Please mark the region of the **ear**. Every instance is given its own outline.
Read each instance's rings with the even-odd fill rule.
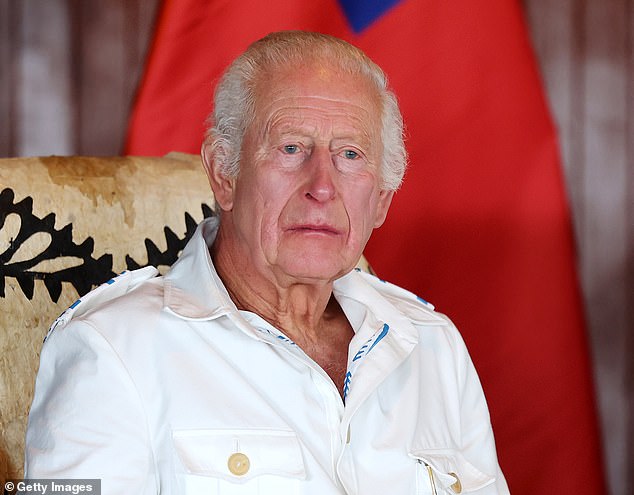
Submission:
[[[374,226],[374,228],[378,228],[384,223],[395,192],[394,190],[381,190],[379,194],[379,200],[376,211],[376,216]]]
[[[214,195],[215,203],[224,211],[230,211],[233,206],[234,180],[222,174],[219,159],[223,159],[212,152],[212,146],[208,143],[203,143],[201,150],[201,159]]]

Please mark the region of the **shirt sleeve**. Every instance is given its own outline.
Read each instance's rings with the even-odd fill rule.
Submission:
[[[138,392],[125,367],[114,350],[98,331],[85,322],[73,321],[66,326],[53,331],[43,346],[26,436],[25,477],[56,479],[101,479],[101,493],[105,495],[126,494],[150,494],[158,492],[152,452],[146,419]]]
[[[461,395],[460,406],[462,455],[479,470],[495,477],[494,482],[474,492],[480,495],[509,495],[509,490],[505,478],[498,462],[494,437],[490,419],[490,415],[482,386],[473,363],[469,355],[465,343],[454,326],[457,351],[460,357],[459,364],[459,381],[461,388]]]

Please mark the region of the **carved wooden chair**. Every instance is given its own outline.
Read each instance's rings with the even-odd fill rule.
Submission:
[[[84,157],[60,157],[0,159],[0,480],[22,477],[25,428],[43,339],[53,320],[80,296],[124,270],[152,264],[163,271],[172,263],[203,217],[211,214],[213,198],[198,156],[172,153],[162,158],[136,157],[94,158]]]

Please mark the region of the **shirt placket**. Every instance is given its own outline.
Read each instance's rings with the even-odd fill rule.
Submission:
[[[331,476],[341,487],[341,481],[338,477],[336,465],[345,446],[347,438],[345,433],[341,433],[340,425],[344,414],[344,403],[338,389],[326,372],[299,347],[290,339],[281,332],[273,327],[259,321],[259,317],[249,317],[249,321],[259,334],[261,339],[284,350],[293,359],[299,360],[303,364],[309,367],[311,371],[311,380],[324,405],[326,427],[329,434],[330,448],[330,464]]]

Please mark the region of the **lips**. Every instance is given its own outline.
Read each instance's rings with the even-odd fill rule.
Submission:
[[[341,230],[333,226],[326,224],[296,224],[289,226],[286,230],[287,232],[296,233],[301,233],[312,234],[339,235],[342,233]]]

